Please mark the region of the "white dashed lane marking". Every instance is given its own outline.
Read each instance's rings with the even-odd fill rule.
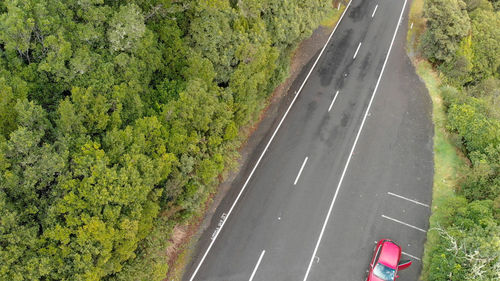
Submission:
[[[404,197],[405,196],[398,195],[391,192],[388,192],[388,194],[398,198],[403,199],[416,204],[429,208],[429,205],[424,203],[422,203],[418,201]]]
[[[250,281],[252,281],[255,275],[260,264],[265,253],[265,251],[264,249],[261,253],[261,254],[255,267],[249,280]]]
[[[391,220],[400,224],[405,225],[409,227],[420,231],[426,233],[427,231],[418,227],[412,225],[398,220],[384,215],[382,215],[383,218],[387,218],[385,219]]]

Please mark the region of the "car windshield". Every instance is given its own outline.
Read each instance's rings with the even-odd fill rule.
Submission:
[[[395,270],[384,265],[380,263],[378,263],[375,267],[373,273],[379,278],[383,280],[389,281],[393,281],[395,276]]]

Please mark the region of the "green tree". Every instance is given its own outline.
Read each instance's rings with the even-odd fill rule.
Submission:
[[[285,1],[226,0],[208,1],[135,0],[125,3],[97,0],[75,1],[33,0],[0,0],[0,216],[0,280],[157,280],[164,277],[168,268],[164,255],[172,227],[199,208],[217,184],[221,174],[238,157],[239,130],[255,119],[275,85],[285,77],[291,52],[318,24],[331,2],[327,0]]]
[[[463,104],[461,105],[452,105],[448,113],[449,129],[458,131],[458,132],[464,139],[466,148],[470,151],[478,151],[486,154],[488,147],[498,147],[500,144],[500,121],[489,119],[479,112],[472,106],[468,104]]]
[[[498,43],[500,40],[500,14],[487,9],[477,9],[471,14],[472,24],[472,30],[473,38],[472,49],[474,55],[472,61],[473,68],[472,70],[475,81],[480,81],[489,77],[495,77],[500,78],[499,74],[500,64],[500,47]]]
[[[424,2],[424,14],[427,19],[427,28],[422,37],[421,44],[421,49],[424,55],[430,60],[434,62],[451,61],[459,47],[461,40],[470,32],[470,20],[466,10],[466,4],[461,0],[429,0]]]
[[[110,27],[108,31],[108,39],[111,45],[112,50],[117,51],[128,51],[135,47],[137,43],[144,34],[146,29],[144,22],[144,18],[140,9],[136,4],[129,4],[120,7],[118,11],[114,14],[109,23]]]

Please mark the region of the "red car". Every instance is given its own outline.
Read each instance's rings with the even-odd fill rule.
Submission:
[[[400,276],[396,275],[400,269],[401,270],[408,268],[413,263],[409,260],[400,260],[402,251],[400,246],[396,244],[396,243],[389,239],[382,239],[377,243],[372,260],[371,261],[367,281],[393,281]]]

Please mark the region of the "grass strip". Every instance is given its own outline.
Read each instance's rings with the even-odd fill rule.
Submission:
[[[446,218],[446,214],[441,207],[452,198],[456,196],[455,192],[460,173],[467,164],[453,141],[453,136],[446,129],[446,115],[441,92],[441,81],[438,73],[428,61],[419,58],[418,53],[419,39],[425,30],[425,20],[423,16],[423,12],[424,0],[413,0],[409,15],[407,41],[407,51],[414,64],[417,73],[426,86],[432,101],[432,118],[434,125],[433,149],[434,153],[434,167],[433,190],[430,221],[430,230],[441,224]],[[422,261],[423,265],[420,280],[428,280],[432,250],[439,244],[439,234],[435,231],[429,231],[427,234],[427,239],[424,249],[424,253]]]
[[[329,28],[333,28],[336,24],[340,17],[346,7],[345,5],[340,5],[340,9],[339,9],[336,7],[330,8],[327,14],[320,24],[321,26]]]
[[[446,117],[440,90],[441,82],[436,72],[428,62],[424,60],[414,61],[418,75],[421,77],[427,88],[432,101],[433,110],[434,136],[434,168],[433,191],[430,221],[430,230],[441,224],[446,218],[446,213],[440,210],[444,203],[455,196],[455,188],[460,177],[460,172],[466,163],[463,157],[461,157],[459,151],[452,141],[452,137],[445,127],[446,121]],[[439,234],[435,231],[429,231],[427,234],[427,240],[424,248],[423,267],[420,279],[426,281],[428,275],[432,249],[438,245],[439,239]]]

